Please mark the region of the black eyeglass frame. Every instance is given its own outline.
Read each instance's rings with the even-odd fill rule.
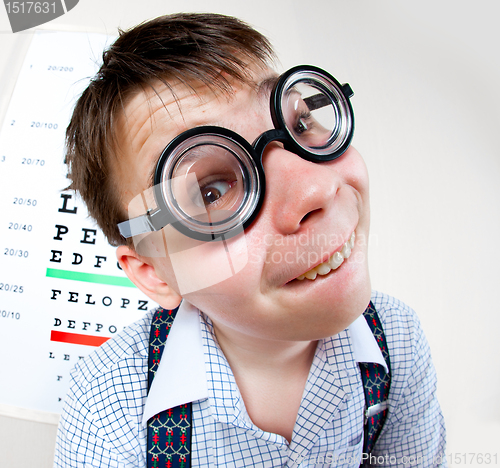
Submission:
[[[331,75],[320,68],[307,65],[301,65],[292,68],[281,75],[273,88],[270,98],[270,114],[275,128],[267,131],[258,136],[252,144],[234,131],[222,127],[212,126],[204,126],[188,129],[173,139],[162,152],[155,168],[153,192],[157,208],[135,218],[119,223],[118,227],[123,237],[128,238],[135,235],[158,231],[170,224],[178,231],[194,239],[205,241],[230,238],[250,226],[261,209],[265,193],[265,175],[262,160],[263,154],[268,144],[275,141],[281,142],[285,149],[309,161],[316,162],[331,161],[341,156],[350,146],[354,131],[354,115],[350,101],[353,92],[349,84],[341,84]],[[185,225],[185,220],[175,214],[164,199],[162,185],[164,180],[163,169],[166,162],[174,150],[186,141],[200,135],[210,135],[224,138],[240,147],[250,158],[253,163],[254,176],[258,185],[257,189],[258,197],[249,215],[235,228],[224,232],[208,233],[196,231]],[[314,77],[316,86],[320,82],[325,83],[321,90],[330,97],[332,103],[342,100],[347,116],[348,131],[338,146],[331,152],[320,149],[316,152],[307,149],[299,144],[288,129],[283,115],[282,102],[283,93],[293,84],[296,75],[295,83],[300,82],[300,75]]]

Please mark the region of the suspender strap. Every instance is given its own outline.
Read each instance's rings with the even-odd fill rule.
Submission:
[[[192,416],[192,404],[188,403],[162,412],[148,421],[147,438],[147,468],[191,468],[191,438]],[[178,309],[168,310],[160,308],[154,313],[150,335],[148,367],[148,393],[158,367],[164,348],[165,343]]]
[[[359,363],[365,395],[365,421],[364,454],[370,454],[379,435],[387,416],[388,410],[388,399],[390,384],[390,376],[382,365],[371,363]],[[390,373],[390,361],[387,344],[381,322],[373,304],[371,302],[363,314],[379,346]]]

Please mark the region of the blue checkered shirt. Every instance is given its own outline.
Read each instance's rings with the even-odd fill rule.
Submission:
[[[353,327],[318,343],[296,422],[291,443],[279,435],[263,431],[254,425],[249,417],[230,368],[216,341],[210,320],[202,314],[194,331],[195,344],[173,340],[178,355],[186,358],[184,378],[177,378],[174,392],[169,391],[167,372],[159,379],[160,368],[148,399],[147,392],[148,344],[152,313],[128,328],[81,361],[72,372],[70,388],[61,417],[56,446],[55,467],[75,468],[92,467],[146,467],[146,420],[157,410],[167,409],[176,397],[170,394],[187,395],[193,402],[192,467],[199,467],[359,467],[362,460],[363,430],[364,393],[356,354],[367,354],[356,345]],[[444,467],[445,431],[442,414],[435,395],[436,377],[428,346],[415,313],[403,303],[381,293],[373,293],[372,300],[379,314],[385,332],[391,360],[391,388],[389,398],[389,415],[375,448],[368,460],[373,466]],[[162,360],[164,366],[169,353],[166,346]],[[202,362],[196,361],[197,349],[201,350]]]

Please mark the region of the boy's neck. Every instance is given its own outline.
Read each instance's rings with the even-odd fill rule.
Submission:
[[[258,372],[274,371],[277,368],[285,370],[288,369],[296,369],[300,362],[309,370],[317,343],[317,341],[283,341],[259,338],[236,331],[233,329],[228,329],[221,324],[212,322],[218,342],[232,368],[233,365]]]
[[[214,323],[214,330],[220,346],[233,372],[237,384],[249,415],[255,425],[268,432],[280,434],[290,442],[292,437],[293,429],[317,345],[317,341],[305,342],[295,342],[268,340],[242,334],[233,330],[228,330],[219,324]]]

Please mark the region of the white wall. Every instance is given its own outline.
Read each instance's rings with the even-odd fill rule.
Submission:
[[[126,28],[153,16],[176,11],[213,11],[240,16],[272,38],[284,68],[303,62],[323,66],[342,81],[348,81],[356,92],[353,101],[357,122],[354,144],[365,157],[371,175],[372,227],[370,258],[373,286],[407,302],[418,311],[429,339],[439,377],[439,394],[449,430],[448,453],[497,453],[500,461],[500,399],[499,344],[500,312],[496,294],[500,283],[500,251],[497,244],[500,222],[498,203],[500,199],[500,153],[497,142],[500,126],[500,63],[499,58],[500,34],[497,25],[500,9],[495,0],[422,0],[410,2],[398,0],[183,0],[178,2],[161,0],[83,0],[66,15],[50,23],[47,27],[99,31],[115,35],[117,27]],[[0,466],[5,468],[50,467],[55,426],[0,416]],[[0,10],[0,119],[4,112],[25,49],[29,41],[29,33],[10,34],[6,14]],[[36,462],[18,454],[26,454],[25,437],[33,437],[39,445]]]

